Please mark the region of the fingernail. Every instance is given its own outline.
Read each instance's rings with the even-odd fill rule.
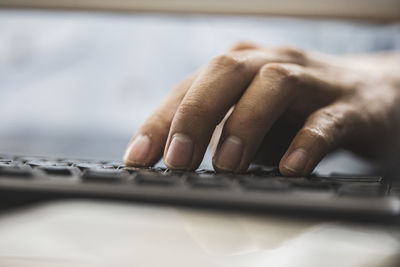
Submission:
[[[301,173],[305,168],[307,163],[307,153],[304,149],[300,148],[295,150],[289,155],[289,156],[286,161],[285,167],[290,170],[297,173]]]
[[[166,156],[165,161],[167,165],[177,168],[182,168],[189,167],[190,163],[191,163],[194,146],[193,141],[187,136],[183,134],[178,133],[173,136]]]
[[[126,163],[129,164],[133,164],[133,165],[137,164],[141,165],[146,164],[146,160],[149,154],[151,146],[151,142],[150,138],[146,135],[141,135],[136,137],[133,141],[128,147],[123,158]]]
[[[243,151],[243,146],[241,140],[237,137],[233,136],[229,136],[223,143],[220,149],[217,153],[217,155],[216,166],[221,169],[229,171],[233,171],[237,168],[240,163]]]

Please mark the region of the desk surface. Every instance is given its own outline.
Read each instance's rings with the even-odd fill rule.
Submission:
[[[335,221],[302,220],[256,215],[249,215],[182,208],[152,206],[124,203],[81,201],[67,201],[42,204],[4,213],[0,217],[0,267],[61,266],[186,266],[308,266],[398,266],[400,259],[400,228],[361,225]]]

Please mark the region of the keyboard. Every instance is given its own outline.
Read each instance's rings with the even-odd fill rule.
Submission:
[[[391,222],[400,222],[400,192],[393,190],[389,181],[379,176],[349,175],[337,173],[325,176],[314,174],[307,177],[283,177],[277,168],[254,166],[249,169],[247,173],[241,174],[216,173],[210,170],[198,170],[194,172],[172,171],[162,167],[146,168],[125,167],[122,162],[23,156],[0,155],[0,202],[3,207],[11,206],[16,203],[28,203],[41,200],[73,198],[88,198],[118,200],[175,205],[180,205],[203,208],[238,210],[245,212],[272,213],[306,216],[333,216],[337,218]]]

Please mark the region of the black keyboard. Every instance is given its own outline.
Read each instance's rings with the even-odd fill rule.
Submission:
[[[367,219],[389,221],[398,221],[400,217],[400,197],[392,191],[390,183],[380,176],[349,175],[334,173],[328,176],[312,175],[308,177],[283,177],[277,168],[251,167],[246,174],[220,174],[210,170],[198,170],[194,172],[178,172],[159,167],[142,169],[125,167],[122,162],[68,159],[53,159],[41,157],[12,156],[0,155],[0,198],[3,206],[36,200],[66,198],[80,198],[113,199],[214,208],[230,209],[257,212],[274,212],[303,215],[331,215],[354,219]]]

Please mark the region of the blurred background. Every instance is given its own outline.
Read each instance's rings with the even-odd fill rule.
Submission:
[[[80,6],[76,1],[52,1],[65,4],[67,9],[54,10],[0,8],[0,153],[5,153],[120,160],[126,145],[135,131],[173,86],[192,72],[207,62],[210,58],[227,50],[237,41],[249,41],[266,45],[288,45],[333,54],[364,53],[376,51],[400,50],[400,23],[393,20],[380,20],[385,11],[378,8],[370,14],[359,4],[358,20],[350,20],[351,14],[344,11],[352,9],[330,7],[327,11],[316,11],[311,18],[304,18],[301,9],[297,9],[301,17],[270,16],[263,14],[262,10],[247,6],[250,10],[233,8],[225,1],[226,12],[222,15],[210,8],[206,14],[198,14],[207,7],[208,0],[202,7],[189,6],[187,12],[170,13],[134,12],[88,12],[86,5],[78,11],[69,9],[71,3]],[[399,12],[388,6],[389,18],[397,16]],[[24,1],[15,1],[15,7],[25,6]],[[124,6],[115,5],[110,10],[121,10]],[[0,6],[8,6],[10,1],[0,1]],[[103,10],[108,7],[98,5],[95,9]],[[329,9],[338,16],[330,16]],[[291,15],[289,9],[282,15]],[[36,1],[46,6],[46,1]],[[397,1],[389,1],[394,7]],[[127,6],[126,11],[135,8]],[[363,20],[364,16],[373,20]],[[380,1],[368,1],[376,4]],[[151,5],[143,10],[151,9]]]

